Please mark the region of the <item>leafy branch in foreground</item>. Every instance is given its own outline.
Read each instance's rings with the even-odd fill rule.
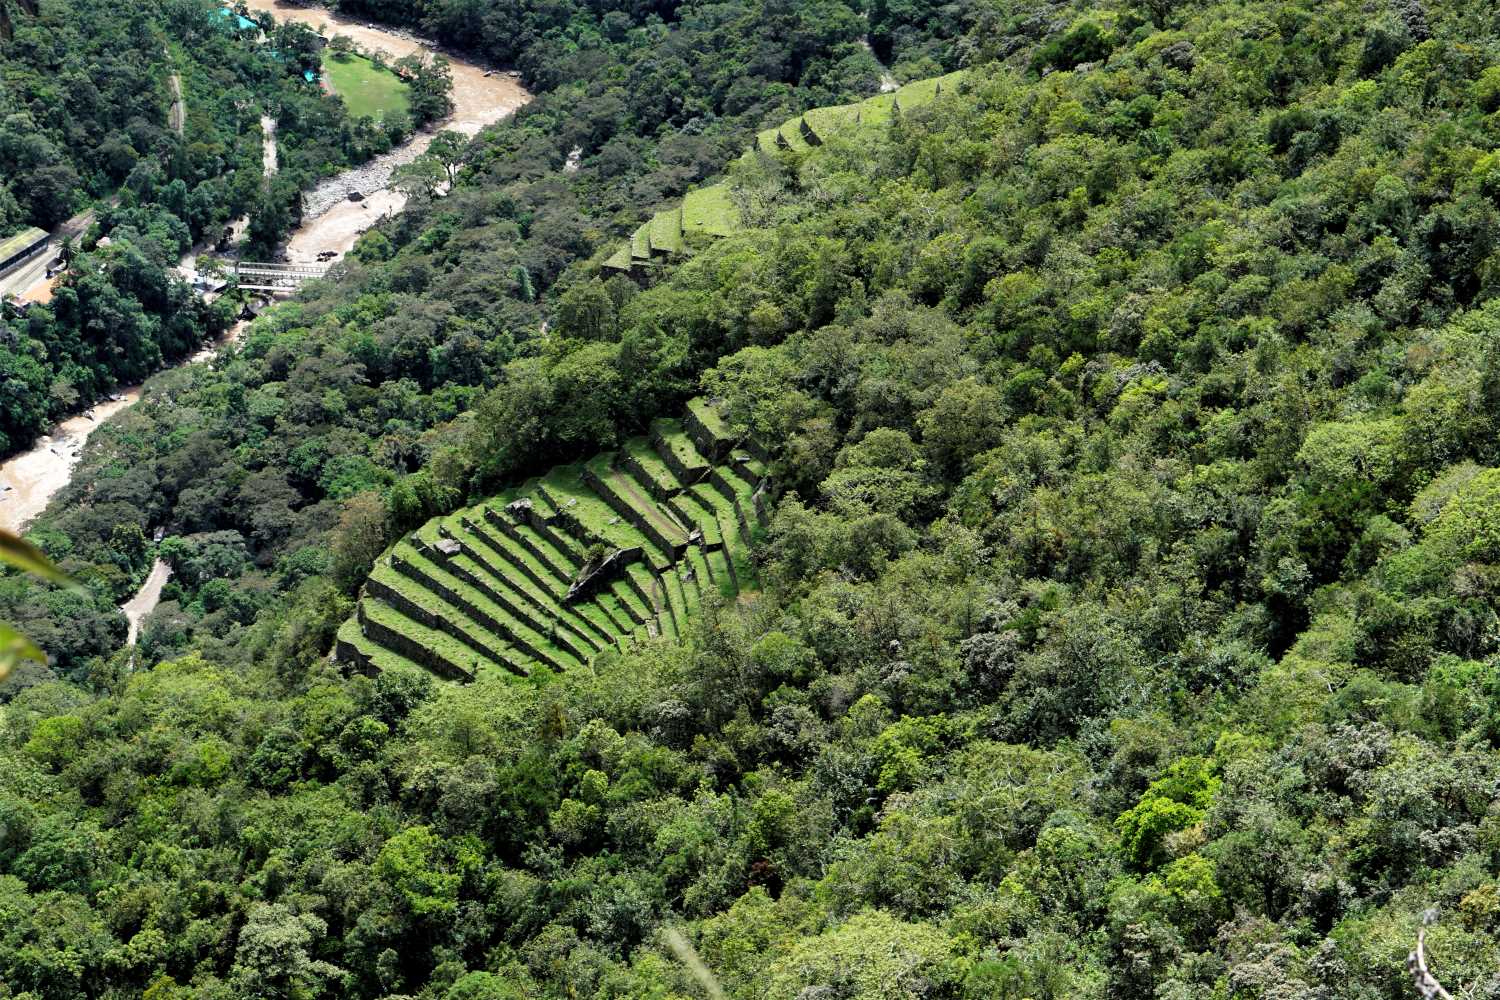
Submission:
[[[80,592],[83,588],[55,566],[38,547],[9,532],[0,531],[0,561],[35,576]],[[18,630],[0,621],[0,679],[4,679],[19,662],[27,659],[44,664],[48,661],[45,652]]]

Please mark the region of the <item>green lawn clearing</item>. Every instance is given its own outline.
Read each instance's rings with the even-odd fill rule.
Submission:
[[[340,56],[325,50],[322,61],[323,70],[330,86],[344,101],[351,116],[378,118],[392,112],[406,112],[409,106],[408,85],[389,69],[378,67],[368,58],[351,54]]]

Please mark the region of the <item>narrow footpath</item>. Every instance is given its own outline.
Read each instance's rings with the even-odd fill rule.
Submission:
[[[141,589],[120,608],[128,620],[127,646],[134,646],[139,638],[141,625],[144,619],[159,603],[162,591],[171,574],[170,567],[162,559],[155,559],[151,571]]]
[[[263,176],[270,179],[277,171],[278,167],[278,152],[276,138],[277,120],[269,116],[261,115],[260,122],[263,138]]]
[[[174,100],[169,112],[169,125],[179,136],[183,135],[185,128],[185,105],[180,76],[177,72],[172,72],[168,79]],[[170,51],[164,46],[164,54],[170,64],[171,57]]]

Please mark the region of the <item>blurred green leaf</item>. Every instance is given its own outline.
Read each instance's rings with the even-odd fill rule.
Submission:
[[[81,592],[84,588],[56,567],[40,549],[16,535],[6,531],[0,531],[0,561],[76,591]]]
[[[21,660],[30,660],[45,664],[47,660],[46,654],[23,634],[4,623],[0,623],[0,680],[4,679]]]
[[[83,587],[55,566],[39,548],[10,532],[0,530],[0,561],[42,578],[64,586],[76,592],[85,592]],[[4,679],[22,660],[30,660],[44,664],[48,661],[46,654],[21,632],[4,623],[0,623],[0,680]]]

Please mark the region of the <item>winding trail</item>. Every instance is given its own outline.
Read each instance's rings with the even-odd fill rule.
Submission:
[[[260,122],[263,139],[263,175],[268,179],[278,171],[278,150],[276,136],[277,120],[267,115],[261,115]]]
[[[470,137],[529,102],[531,96],[512,74],[488,69],[446,53],[452,66],[454,111],[448,120],[414,136],[409,142],[306,193],[304,221],[289,239],[286,254],[290,261],[313,261],[326,252],[341,257],[381,216],[402,210],[406,196],[388,188],[394,169],[424,153],[440,129],[452,129]],[[66,419],[29,451],[0,463],[0,528],[19,533],[68,481],[91,431],[141,398],[141,387],[131,387],[83,414]],[[387,51],[393,59],[412,54],[438,55],[435,46],[405,31],[378,28],[337,16],[325,9],[296,7],[276,0],[247,0],[249,9],[273,13],[280,21],[292,21],[350,36],[362,49]],[[170,570],[158,560],[142,588],[122,608],[130,622],[129,643],[135,643],[141,623],[158,602]],[[263,115],[263,169],[268,177],[278,169],[275,119]],[[168,78],[174,98],[169,121],[180,135],[186,118],[180,77],[174,73]],[[238,324],[216,344],[208,345],[183,364],[209,361],[222,345],[233,341],[246,324]],[[81,231],[93,219],[90,211],[67,224]],[[356,204],[346,199],[349,190],[359,190],[364,200]],[[193,268],[197,251],[185,256],[179,267]]]
[[[890,93],[899,89],[899,83],[886,65],[880,61],[871,44],[867,35],[859,40],[863,48],[869,53],[881,70],[880,81],[880,93]]]
[[[173,72],[168,77],[169,83],[174,99],[169,112],[169,125],[179,136],[183,135],[185,128],[185,104],[182,89],[180,74]],[[171,59],[170,50],[164,46],[163,51],[169,63]]]
[[[127,646],[134,646],[140,634],[140,627],[143,620],[156,606],[159,602],[162,591],[171,574],[170,566],[161,559],[156,559],[146,580],[139,591],[120,608],[128,620],[128,629]]]

